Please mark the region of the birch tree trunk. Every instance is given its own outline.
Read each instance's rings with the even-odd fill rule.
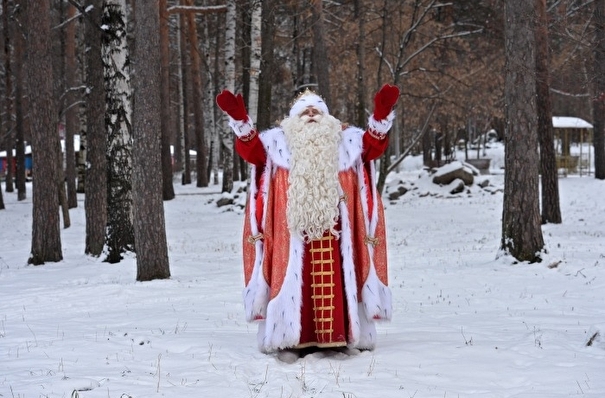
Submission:
[[[225,85],[227,90],[235,92],[235,39],[237,16],[237,12],[235,0],[227,0],[226,26],[225,57]],[[233,156],[234,146],[233,144],[234,138],[228,125],[227,115],[223,115],[223,128],[221,134],[221,140],[223,152],[223,175],[222,192],[231,192],[233,188]]]
[[[106,239],[107,253],[106,261],[110,263],[118,263],[122,258],[122,253],[129,251],[134,251],[134,236],[132,206],[132,170],[133,166],[132,155],[132,92],[130,82],[130,57],[127,45],[127,27],[126,4],[125,0],[105,0],[102,23],[106,28],[106,33],[103,37],[102,55],[103,55],[106,104],[105,125],[107,133],[108,185],[108,218]]]
[[[248,102],[249,114],[252,120],[256,123],[258,114],[259,88],[259,80],[261,63],[262,45],[261,31],[262,15],[262,6],[260,0],[251,0],[251,15],[250,38],[250,61],[249,84],[249,91]]]
[[[505,0],[505,53],[506,57],[505,74],[505,110],[506,120],[505,145],[505,182],[503,204],[501,249],[505,254],[513,256],[517,261],[540,262],[544,243],[541,229],[539,199],[539,164],[537,126],[535,64],[535,50],[534,27],[536,17],[535,2],[524,0]]]
[[[213,183],[218,185],[218,144],[218,133],[215,123],[214,108],[215,110],[214,99],[214,91],[212,81],[211,67],[207,61],[211,59],[210,52],[210,36],[208,22],[203,25],[203,36],[205,39],[201,41],[200,49],[203,55],[201,60],[202,64],[202,85],[203,93],[202,97],[203,105],[204,136],[208,155],[207,160],[206,179],[209,184],[212,173],[214,176]]]

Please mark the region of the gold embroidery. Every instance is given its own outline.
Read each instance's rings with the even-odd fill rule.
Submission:
[[[377,131],[370,129],[367,130],[367,131],[370,136],[378,140],[383,140],[386,138],[387,134],[382,134],[377,132]]]
[[[250,133],[244,136],[239,137],[240,140],[244,142],[247,142],[251,140],[257,135],[257,131],[256,130],[252,130]]]
[[[380,239],[376,237],[366,236],[365,239],[365,243],[368,244],[368,243],[372,245],[373,246],[378,246],[379,242],[380,244]]]
[[[311,274],[314,279],[311,285],[314,313],[315,331],[317,335],[324,335],[328,336],[334,332],[334,303],[335,293],[334,270],[333,245],[334,235],[327,234],[321,238],[311,242],[310,252],[313,256],[310,262],[312,266]]]
[[[261,233],[254,235],[250,235],[247,240],[249,244],[255,244],[256,242],[264,239],[264,235]]]

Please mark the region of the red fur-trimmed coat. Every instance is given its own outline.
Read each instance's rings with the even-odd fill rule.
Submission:
[[[258,134],[253,130],[247,136],[236,139],[236,149],[243,158],[252,164],[252,178],[247,205],[243,240],[245,287],[243,294],[247,322],[259,321],[258,342],[261,351],[268,352],[296,346],[300,340],[303,254],[305,243],[299,238],[289,233],[285,215],[290,154],[282,128],[274,128]],[[353,127],[345,128],[339,150],[339,177],[341,196],[346,199],[339,204],[341,229],[340,244],[345,297],[348,311],[349,329],[347,341],[350,348],[373,349],[376,342],[375,321],[390,320],[392,312],[391,293],[388,284],[386,238],[382,201],[375,188],[375,170],[373,161],[386,150],[388,139],[384,125],[374,121],[378,129],[363,130]]]

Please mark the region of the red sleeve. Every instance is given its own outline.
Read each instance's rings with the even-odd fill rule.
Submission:
[[[377,134],[373,132],[366,131],[363,136],[363,147],[362,158],[364,162],[367,162],[379,158],[385,151],[388,146],[389,140],[387,134],[381,135]]]
[[[238,154],[246,161],[257,166],[263,166],[266,162],[266,153],[263,145],[256,131],[254,131],[249,135],[253,135],[251,138],[245,137],[240,138],[236,138],[235,143],[235,148]]]

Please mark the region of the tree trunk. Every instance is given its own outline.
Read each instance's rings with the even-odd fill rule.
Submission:
[[[332,104],[330,92],[330,75],[329,77],[330,66],[329,59],[325,44],[324,29],[324,25],[323,4],[322,0],[312,0],[313,29],[313,54],[312,70],[318,85],[317,92],[324,100],[328,105]]]
[[[225,49],[225,85],[227,90],[235,92],[235,40],[237,16],[237,12],[235,0],[227,0],[226,28]],[[223,175],[222,192],[231,192],[233,188],[233,178],[234,138],[228,125],[227,115],[223,115],[223,128],[221,134],[221,140],[223,151]]]
[[[557,168],[552,119],[552,108],[550,94],[550,85],[548,31],[548,19],[546,11],[546,0],[535,0],[536,4],[537,23],[535,31],[536,49],[536,94],[538,124],[537,126],[540,152],[541,188],[542,207],[541,220],[542,224],[551,223],[558,224],[562,222],[560,208],[558,182],[558,172]]]
[[[182,146],[184,166],[182,177],[182,185],[191,184],[191,166],[189,148],[190,150],[189,140],[191,129],[192,100],[190,87],[191,85],[191,69],[189,65],[189,59],[187,47],[187,18],[181,14],[179,16],[179,47],[181,67],[181,86],[182,115],[183,135]]]
[[[541,228],[538,188],[539,184],[539,159],[538,150],[536,98],[534,25],[536,15],[534,2],[523,0],[507,0],[505,4],[505,52],[506,56],[505,79],[505,112],[507,123],[507,129],[505,135],[505,179],[502,227],[501,249],[505,254],[512,255],[517,261],[540,262],[544,243]]]
[[[56,129],[57,123],[57,111],[53,95],[53,75],[51,51],[50,0],[37,1],[35,6],[26,2],[21,3],[25,10],[25,24],[28,35],[26,42],[27,65],[25,69],[28,93],[30,93],[30,110],[32,149],[34,155],[33,170],[35,181],[33,185],[33,214],[31,254],[28,263],[35,265],[40,265],[46,262],[62,261],[62,252],[60,230],[60,219],[58,209],[59,202],[56,181],[58,158],[56,149],[59,140]]]
[[[75,89],[76,83],[76,21],[73,19],[76,14],[76,9],[73,5],[67,4],[67,20],[69,20],[65,28],[65,80],[66,84],[65,105],[65,175],[67,190],[67,202],[69,208],[77,208],[76,176],[76,164],[74,142],[74,137],[79,128],[78,110],[76,93]]]
[[[163,200],[170,200],[174,199],[175,195],[173,183],[173,174],[172,157],[170,147],[171,141],[174,136],[173,131],[174,124],[172,120],[172,115],[170,103],[170,67],[169,24],[169,15],[167,11],[167,0],[159,0],[160,18],[160,50],[162,75],[161,84],[161,98],[162,102],[161,111],[161,129],[162,133],[161,150],[161,156],[163,184]]]
[[[257,129],[262,130],[270,128],[273,121],[271,114],[273,75],[275,68],[274,64],[275,22],[275,10],[277,5],[275,0],[262,1],[262,5],[261,44],[262,52],[259,85],[259,92],[257,122]]]
[[[162,194],[161,161],[161,85],[161,69],[159,49],[159,10],[158,1],[139,2],[136,7],[134,36],[136,41],[133,58],[134,65],[138,65],[133,76],[134,107],[133,112],[133,158],[134,162],[133,177],[134,232],[136,245],[137,269],[136,281],[145,281],[170,278],[170,274]]]
[[[12,74],[11,70],[12,66],[11,61],[11,38],[8,11],[8,0],[2,0],[3,20],[4,51],[5,55],[4,63],[5,87],[5,120],[4,124],[5,130],[5,137],[4,142],[7,154],[6,159],[7,168],[5,178],[5,182],[6,192],[14,192],[14,171],[13,167],[14,161],[13,153],[14,143],[14,138],[12,118],[13,109]]]
[[[24,98],[24,90],[25,82],[23,73],[24,65],[24,50],[25,44],[22,32],[15,29],[14,40],[14,55],[15,95],[15,123],[16,153],[16,183],[19,201],[25,200],[27,195],[26,188],[26,170],[25,147],[25,131],[26,122],[24,116],[25,112],[24,108],[27,101]]]
[[[355,0],[355,16],[358,20],[358,37],[356,46],[357,64],[357,81],[356,92],[357,94],[355,110],[355,118],[357,126],[364,126],[367,124],[368,116],[366,110],[366,95],[365,68],[364,69],[366,53],[365,52],[365,6],[363,0]]]
[[[605,0],[595,0],[594,5],[594,28],[595,32],[594,69],[594,94],[593,117],[593,131],[594,137],[593,142],[594,146],[595,178],[605,180],[605,76],[604,72],[605,68]]]
[[[258,114],[259,94],[259,78],[261,71],[262,47],[262,37],[261,33],[262,21],[262,5],[260,1],[256,0],[252,0],[251,5],[250,30],[250,58],[249,62],[250,66],[249,79],[248,108],[249,114],[252,120],[256,123]]]
[[[94,256],[100,256],[104,248],[107,219],[107,167],[106,152],[105,115],[105,98],[102,53],[101,47],[102,43],[102,33],[99,27],[101,23],[101,13],[103,0],[93,0],[92,4],[93,8],[88,14],[90,20],[86,22],[86,41],[88,45],[87,58],[87,69],[86,73],[88,96],[86,109],[87,129],[86,135],[87,147],[87,163],[85,191],[86,235],[85,253]]]
[[[126,5],[125,0],[105,0],[102,23],[108,33],[103,36],[103,58],[105,81],[105,101],[106,105],[105,124],[107,134],[108,184],[108,195],[107,200],[108,214],[106,238],[107,256],[105,260],[110,263],[116,263],[120,261],[124,252],[135,250],[132,207],[132,170],[133,166],[132,153],[132,105],[131,101],[132,93],[130,81],[130,57],[127,45],[127,28]]]
[[[186,13],[187,22],[188,38],[191,64],[193,109],[195,124],[196,149],[197,153],[196,159],[197,187],[208,187],[208,182],[206,168],[206,146],[204,134],[204,118],[202,106],[202,76],[199,44],[198,46],[197,28],[194,13]],[[193,6],[193,0],[186,0],[187,6]]]

